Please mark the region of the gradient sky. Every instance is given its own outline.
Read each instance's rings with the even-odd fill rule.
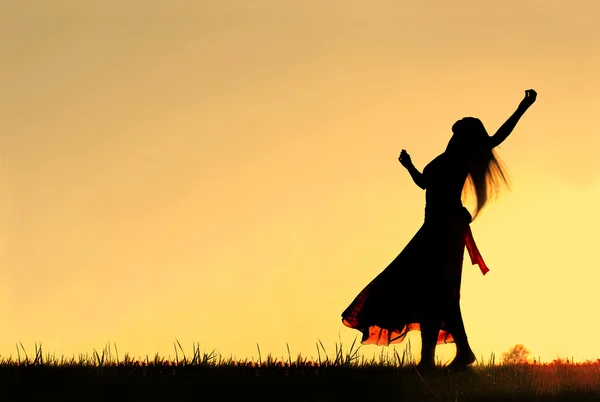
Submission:
[[[287,355],[286,342],[294,355],[315,356],[318,338],[332,354],[339,339],[349,344],[359,333],[343,326],[340,315],[358,292],[402,250],[423,222],[424,195],[396,159],[406,148],[419,170],[445,149],[454,121],[467,115],[481,118],[491,135],[510,116],[529,87],[538,90],[538,102],[529,110],[499,152],[511,175],[511,189],[487,208],[472,226],[476,241],[491,272],[484,277],[466,256],[461,303],[468,334],[476,355],[500,354],[519,342],[545,361],[561,355],[579,360],[600,358],[600,325],[594,317],[600,301],[597,235],[600,219],[600,138],[600,84],[593,72],[600,71],[600,3],[595,0],[417,1],[281,0],[158,1],[5,1],[0,8],[0,269],[0,356],[15,355],[18,340],[30,351],[41,342],[45,351],[71,356],[115,342],[123,354],[172,356],[175,337],[189,352],[194,341],[204,350],[216,349],[224,356],[257,358],[256,344],[277,357]],[[453,344],[437,348],[442,359],[452,357]],[[362,350],[369,357],[383,348],[369,345]],[[408,337],[418,351],[418,332]]]

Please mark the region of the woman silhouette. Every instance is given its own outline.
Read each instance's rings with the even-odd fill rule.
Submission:
[[[414,166],[408,153],[403,149],[398,160],[408,171],[416,184],[427,192],[424,223],[416,234],[398,256],[372,281],[366,286],[342,314],[343,325],[363,332],[361,344],[387,345],[402,342],[409,330],[420,330],[422,342],[420,368],[434,368],[435,345],[454,342],[456,346],[456,356],[448,367],[456,369],[468,366],[476,360],[469,344],[462,318],[459,301],[463,258],[466,246],[473,264],[478,264],[484,275],[488,270],[476,247],[469,225],[485,205],[490,195],[499,189],[502,180],[507,183],[502,166],[493,149],[507,138],[527,109],[535,102],[537,93],[531,89],[524,92],[525,96],[514,113],[493,136],[489,136],[480,120],[472,117],[466,117],[456,122],[452,127],[453,134],[444,152],[429,163],[421,173]],[[461,198],[468,186],[474,191],[477,203],[474,216],[463,206]]]

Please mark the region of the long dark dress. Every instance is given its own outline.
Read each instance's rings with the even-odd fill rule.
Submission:
[[[426,187],[426,202],[424,223],[416,234],[398,256],[372,281],[362,290],[341,316],[345,326],[362,331],[362,344],[388,345],[402,342],[409,330],[420,330],[420,323],[430,314],[439,314],[445,303],[456,302],[460,299],[460,289],[464,251],[466,246],[473,264],[479,264],[484,275],[488,271],[473,240],[470,228],[471,216],[468,210],[462,206],[461,192],[468,174],[468,165],[459,158],[443,153],[428,164],[423,171]],[[448,317],[442,315],[437,344],[454,342],[448,323]]]

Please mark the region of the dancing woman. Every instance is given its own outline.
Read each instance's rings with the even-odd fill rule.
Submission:
[[[408,171],[417,186],[426,190],[425,216],[423,225],[399,255],[372,281],[357,296],[341,316],[345,326],[362,331],[362,344],[388,345],[402,342],[409,330],[420,330],[422,342],[421,359],[418,367],[433,369],[436,344],[456,343],[456,355],[449,368],[464,368],[476,360],[468,341],[462,318],[459,301],[463,258],[466,246],[473,264],[479,265],[484,275],[488,270],[476,247],[469,225],[478,215],[490,197],[506,179],[500,162],[493,149],[508,137],[524,113],[535,102],[537,93],[530,88],[515,111],[493,136],[489,136],[480,119],[467,117],[456,122],[452,127],[453,134],[445,151],[430,162],[421,173],[414,166],[408,153],[403,149],[398,160]],[[468,188],[472,189],[476,198],[476,208],[473,217],[462,203],[462,198]]]

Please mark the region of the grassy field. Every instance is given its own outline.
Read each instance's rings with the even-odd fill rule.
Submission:
[[[1,401],[115,401],[119,400],[152,401],[263,400],[292,401],[382,401],[436,401],[547,400],[600,400],[600,363],[575,364],[567,363],[504,365],[494,363],[493,355],[488,363],[475,365],[465,372],[451,373],[441,367],[433,373],[420,373],[415,367],[409,351],[382,354],[369,360],[358,356],[359,347],[353,344],[345,352],[340,344],[331,356],[321,344],[317,343],[318,358],[311,362],[301,356],[276,359],[269,355],[263,358],[259,350],[259,360],[243,360],[225,359],[214,352],[203,354],[195,344],[191,355],[185,353],[179,342],[175,342],[175,359],[167,360],[158,356],[133,359],[127,355],[120,357],[117,348],[108,346],[101,351],[68,359],[43,354],[41,346],[36,346],[32,356],[20,344],[16,358],[0,359]]]

